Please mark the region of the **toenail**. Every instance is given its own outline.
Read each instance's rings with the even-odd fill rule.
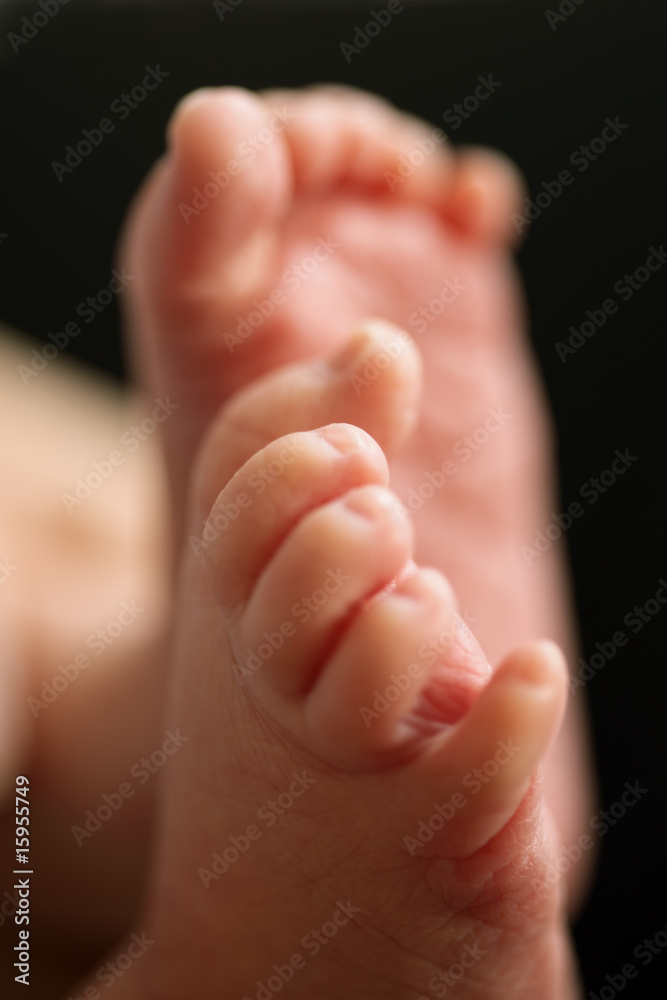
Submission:
[[[359,428],[349,424],[331,424],[319,430],[320,435],[337,451],[346,455],[362,452],[374,451],[377,447],[371,438]]]
[[[539,687],[549,688],[553,686],[555,675],[566,671],[563,654],[558,644],[550,640],[541,640],[534,644],[540,650],[534,649],[530,652],[526,652],[518,661],[515,668],[515,676],[522,682]]]
[[[348,340],[343,349],[331,358],[328,362],[330,369],[337,374],[346,374],[356,368],[360,360],[366,353],[370,339],[369,334],[364,331],[360,331]]]
[[[345,497],[344,502],[345,506],[354,512],[375,520],[381,515],[391,512],[392,518],[402,523],[407,519],[407,512],[397,499],[394,494],[380,486],[367,486],[362,489],[353,491]]]
[[[167,130],[170,140],[174,136],[177,124],[182,118],[185,112],[190,112],[197,104],[208,102],[215,92],[215,88],[209,87],[202,87],[191,92],[184,96],[176,105],[172,112]]]

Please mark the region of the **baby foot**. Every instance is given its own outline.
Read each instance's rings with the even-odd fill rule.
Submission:
[[[507,656],[494,672],[458,614],[452,589],[439,571],[415,566],[412,523],[389,488],[386,454],[364,428],[373,428],[390,452],[403,426],[416,418],[420,360],[409,341],[360,397],[352,387],[372,357],[388,350],[401,331],[378,322],[366,327],[364,344],[327,365],[315,361],[288,366],[238,394],[213,424],[197,461],[187,520],[193,535],[208,510],[201,546],[185,546],[167,722],[187,740],[165,769],[159,843],[146,906],[136,928],[151,945],[116,985],[119,997],[158,1000],[289,997],[432,998],[458,980],[457,997],[569,1000],[575,996],[559,886],[536,889],[557,847],[547,811],[540,808],[539,762],[556,736],[567,695],[566,669],[561,653],[550,643],[530,643]],[[434,638],[444,652],[434,658],[425,653]]]
[[[330,356],[346,340],[350,328],[369,315],[385,315],[414,333],[430,364],[437,361],[436,383],[427,376],[425,412],[432,424],[433,401],[445,402],[455,431],[469,428],[470,415],[488,417],[487,408],[505,403],[489,380],[489,361],[477,372],[471,361],[485,362],[481,341],[502,358],[507,347],[515,360],[518,320],[502,245],[510,239],[509,215],[520,186],[513,169],[499,156],[475,151],[456,158],[447,148],[439,149],[410,177],[397,185],[402,162],[431,131],[426,124],[401,114],[376,97],[341,87],[321,87],[299,92],[271,92],[261,97],[233,88],[197,91],[179,105],[169,127],[169,153],[156,167],[131,214],[120,258],[137,277],[128,290],[130,345],[144,382],[154,394],[172,393],[180,402],[179,414],[165,426],[177,509],[181,509],[195,447],[224,399],[262,373],[300,358]],[[446,423],[417,441],[418,461],[443,459],[454,430]],[[414,486],[417,459],[401,487]],[[432,301],[435,312],[421,315]]]
[[[123,243],[121,259],[137,277],[128,290],[130,341],[143,380],[155,397],[170,392],[181,407],[164,428],[179,537],[183,531],[185,492],[195,448],[219,407],[232,393],[274,367],[299,359],[331,356],[364,317],[379,314],[411,332],[424,360],[424,386],[411,446],[391,459],[392,488],[408,508],[415,531],[415,557],[440,569],[454,584],[463,610],[493,663],[520,643],[545,636],[556,639],[572,658],[572,632],[558,546],[528,567],[520,551],[550,519],[551,503],[549,435],[537,379],[524,340],[521,298],[507,251],[514,231],[509,218],[520,198],[521,183],[512,165],[488,151],[439,148],[406,178],[405,161],[431,141],[432,127],[398,112],[376,97],[340,86],[256,95],[234,88],[198,91],[180,103],[169,128],[169,149],[137,201]],[[569,715],[547,766],[547,791],[567,843],[574,842],[587,824],[589,795],[580,721]],[[381,357],[360,373],[355,389],[365,395]],[[571,877],[578,882],[584,871],[577,867]]]

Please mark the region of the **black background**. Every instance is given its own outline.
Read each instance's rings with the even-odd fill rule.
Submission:
[[[615,450],[628,448],[640,460],[568,533],[584,656],[623,626],[624,615],[653,596],[667,571],[664,524],[665,266],[625,304],[612,289],[617,279],[643,265],[651,248],[667,241],[667,158],[664,138],[666,6],[658,0],[585,0],[552,31],[541,0],[411,3],[364,51],[346,61],[340,48],[382,3],[263,3],[247,0],[221,21],[210,2],[97,3],[72,0],[16,54],[6,38],[37,3],[6,3],[2,8],[0,86],[3,104],[0,233],[0,319],[40,338],[64,326],[81,300],[108,284],[115,239],[128,201],[164,146],[163,129],[176,99],[200,85],[232,83],[252,88],[335,80],[370,89],[442,126],[442,113],[474,90],[479,73],[503,84],[458,130],[446,129],[452,141],[496,145],[518,161],[534,193],[568,166],[571,153],[601,134],[607,115],[630,126],[575,182],[534,222],[519,257],[528,292],[535,346],[554,408],[560,441],[561,509],[578,498],[581,485],[610,466]],[[659,996],[667,977],[667,949],[645,968],[632,953],[637,945],[667,928],[664,771],[665,761],[664,609],[576,695],[589,698],[603,807],[619,800],[625,781],[638,782],[650,791],[602,840],[599,877],[575,931],[587,991],[598,991],[628,961],[641,971],[622,993],[629,1000]],[[157,64],[170,75],[99,147],[60,184],[50,165],[106,115],[112,100],[142,81],[146,65]],[[123,377],[116,302],[70,343],[71,354]],[[572,356],[561,362],[554,345],[611,296],[620,310]]]

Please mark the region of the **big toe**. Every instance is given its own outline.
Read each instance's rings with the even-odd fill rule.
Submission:
[[[282,132],[285,126],[265,100],[238,88],[196,91],[179,103],[168,126],[168,152],[156,165],[131,208],[118,255],[135,277],[126,302],[129,353],[142,382],[154,396],[169,393],[180,408],[179,416],[164,429],[176,506],[180,506],[194,448],[221,403],[238,385],[256,376],[256,370],[238,371],[247,362],[262,366],[286,360],[285,356],[266,357],[266,351],[254,352],[233,364],[222,333],[239,313],[245,314],[249,302],[271,285],[279,227],[290,205],[291,168]]]

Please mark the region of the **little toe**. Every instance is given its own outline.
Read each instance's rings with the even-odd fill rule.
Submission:
[[[518,211],[525,194],[525,182],[513,162],[499,152],[481,147],[463,147],[459,151],[451,183],[442,196],[442,210],[448,222],[456,231],[470,239],[484,243],[502,246],[514,244],[517,240],[517,231],[512,221],[512,213]]]
[[[414,767],[412,802],[415,817],[427,822],[436,802],[445,803],[445,821],[431,841],[422,845],[424,853],[454,858],[470,856],[487,844],[506,826],[519,809],[533,783],[538,767],[558,734],[567,700],[567,667],[562,653],[554,643],[545,641],[532,643],[513,652],[502,661],[468,711],[449,733],[434,741]],[[530,838],[530,829],[523,834]]]

